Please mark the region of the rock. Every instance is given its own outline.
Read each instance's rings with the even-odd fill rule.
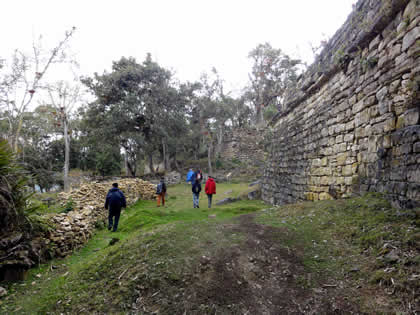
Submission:
[[[207,217],[209,218],[216,218],[216,214],[212,214]]]
[[[238,201],[238,199],[236,198],[227,198],[223,199],[217,202],[216,205],[222,205],[232,203],[236,201]]]
[[[7,291],[5,288],[1,287],[0,288],[0,298],[6,296],[8,292]]]
[[[261,190],[257,189],[259,190],[256,190],[252,191],[247,194],[248,199],[251,200],[259,199],[261,196]]]
[[[396,263],[399,259],[400,258],[398,254],[397,250],[393,249],[393,250],[384,256],[384,260],[389,263]]]
[[[261,181],[260,180],[256,180],[258,181],[255,181],[249,184],[249,187],[256,186],[254,185],[259,185]]]
[[[111,246],[120,241],[120,239],[118,238],[112,238],[109,243],[110,247]]]

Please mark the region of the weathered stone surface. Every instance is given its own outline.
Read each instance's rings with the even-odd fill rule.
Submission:
[[[413,45],[420,36],[420,27],[416,27],[405,35],[403,40],[402,47],[402,51],[404,51],[408,49],[411,45]]]

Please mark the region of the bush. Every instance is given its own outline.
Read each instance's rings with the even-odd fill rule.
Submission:
[[[26,187],[28,179],[22,168],[17,165],[15,156],[12,152],[7,141],[2,141],[0,144],[0,231],[7,231],[30,226],[30,222],[26,219],[25,210],[27,207],[27,201],[30,196]]]

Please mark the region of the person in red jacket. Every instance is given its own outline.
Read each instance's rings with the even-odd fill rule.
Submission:
[[[216,184],[213,177],[211,176],[210,175],[207,181],[206,180],[205,189],[205,193],[207,194],[208,200],[208,208],[211,208],[212,198],[213,194],[216,194]]]

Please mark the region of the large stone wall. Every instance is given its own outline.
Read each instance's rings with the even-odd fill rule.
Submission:
[[[396,206],[409,207],[420,206],[420,127],[419,123],[420,39],[420,17],[419,0],[359,0],[354,10],[342,27],[328,43],[321,54],[300,80],[296,89],[290,91],[283,110],[273,120],[270,127],[272,136],[268,162],[265,168],[262,187],[264,200],[274,204],[290,203],[300,200],[319,200],[345,197],[369,191],[384,192]]]

